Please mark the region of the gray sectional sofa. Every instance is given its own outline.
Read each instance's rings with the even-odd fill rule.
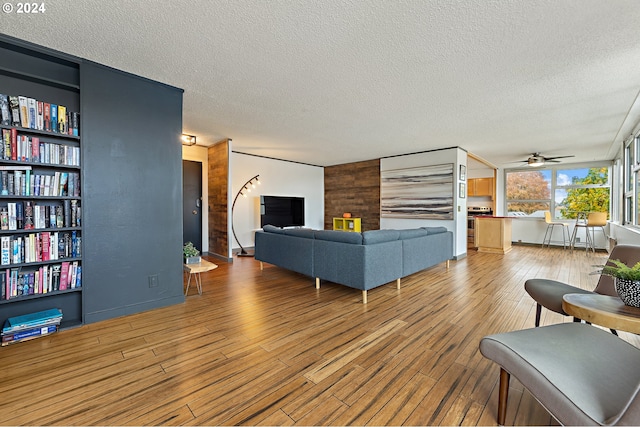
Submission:
[[[367,291],[395,280],[399,289],[401,278],[443,262],[449,265],[449,260],[453,258],[453,234],[444,227],[427,227],[404,230],[375,230],[359,233],[328,230],[294,229],[283,229],[267,225],[255,234],[255,258],[261,262],[261,269],[264,262],[316,278],[316,288],[319,288],[321,279],[362,290],[363,302],[367,304]]]

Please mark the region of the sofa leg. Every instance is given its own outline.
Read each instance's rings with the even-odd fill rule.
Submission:
[[[318,277],[315,279],[315,283],[316,289],[320,289],[320,279]]]
[[[396,281],[397,289],[400,289],[401,287],[401,278],[398,278]]]
[[[503,426],[505,425],[506,415],[508,396],[510,375],[507,371],[502,368],[500,370],[499,397],[498,408],[498,424]]]
[[[263,271],[263,263],[264,262],[260,261],[260,270]]]
[[[363,300],[363,304],[367,304],[368,300],[367,302],[367,290],[363,290],[362,293]]]
[[[446,269],[449,269],[450,267],[450,260],[446,260]]]

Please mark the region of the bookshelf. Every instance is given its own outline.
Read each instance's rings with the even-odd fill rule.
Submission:
[[[9,97],[10,121],[0,121],[2,140],[0,147],[0,284],[4,289],[0,303],[0,325],[8,318],[58,307],[63,313],[61,329],[84,324],[82,265],[82,176],[81,141],[79,128],[80,98],[79,62],[51,55],[45,50],[31,50],[0,40],[0,94],[34,100],[35,112],[26,107],[27,121],[23,121],[24,110],[19,105],[19,122],[14,115]],[[53,117],[54,107],[57,114]]]
[[[333,218],[333,230],[345,231],[350,232],[361,232],[361,218]]]

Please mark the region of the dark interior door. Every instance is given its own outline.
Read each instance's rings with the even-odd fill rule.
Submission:
[[[183,242],[192,242],[197,249],[202,251],[202,163],[199,162],[183,160]]]

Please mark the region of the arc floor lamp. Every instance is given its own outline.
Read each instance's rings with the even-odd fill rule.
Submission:
[[[241,188],[236,195],[233,202],[232,207],[232,232],[234,237],[236,241],[240,247],[240,251],[236,256],[252,257],[255,255],[252,253],[248,253],[244,248],[237,237],[235,231],[233,222],[234,210],[238,197],[241,195],[246,198],[248,191],[249,193],[253,187],[254,189],[256,184],[260,185],[259,176],[258,174],[247,181]]]

